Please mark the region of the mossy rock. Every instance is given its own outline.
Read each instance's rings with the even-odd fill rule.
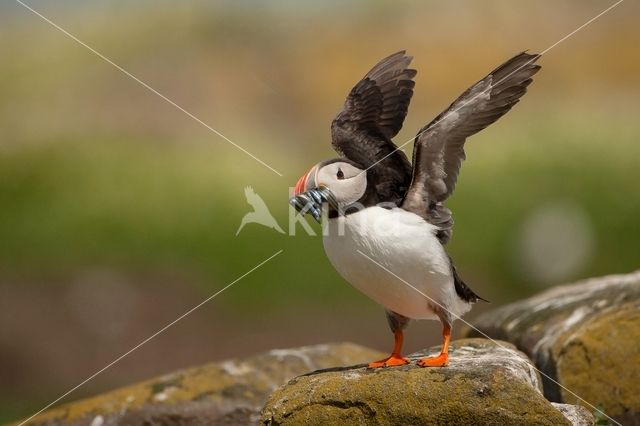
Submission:
[[[122,425],[193,425],[226,424],[230,425],[255,424],[259,418],[259,413],[269,393],[293,377],[315,369],[364,362],[383,355],[379,352],[349,343],[342,343],[287,349],[272,350],[267,353],[243,359],[218,362],[184,370],[129,386],[94,397],[73,402],[46,411],[29,421],[26,425],[74,425],[99,426]]]
[[[556,287],[524,300],[484,314],[475,321],[475,325],[483,334],[514,343],[518,348],[530,356],[540,370],[544,372],[543,381],[545,396],[552,401],[583,405],[593,412],[597,406],[608,416],[625,425],[640,425],[640,336],[640,271],[632,274],[611,276],[586,280],[575,284]],[[466,334],[471,337],[482,335],[476,330],[468,330]]]
[[[452,343],[449,366],[441,368],[422,368],[412,364],[400,367],[368,369],[365,365],[319,371],[298,377],[271,394],[263,410],[261,421],[263,425],[440,425],[571,425],[562,413],[543,397],[538,375],[530,361],[510,343],[494,342],[484,339],[466,339]],[[438,353],[439,348],[433,348],[425,352],[412,355],[411,360]]]

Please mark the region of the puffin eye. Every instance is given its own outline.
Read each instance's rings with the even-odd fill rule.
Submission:
[[[340,169],[338,169],[337,175],[337,179],[341,180],[344,179],[344,174],[342,170]]]

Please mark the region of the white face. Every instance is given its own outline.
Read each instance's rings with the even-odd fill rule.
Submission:
[[[316,173],[315,180],[316,186],[325,186],[332,192],[338,202],[343,205],[347,205],[358,201],[365,193],[367,184],[366,177],[366,172],[346,162],[334,162],[320,168]]]

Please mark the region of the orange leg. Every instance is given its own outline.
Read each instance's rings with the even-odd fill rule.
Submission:
[[[398,330],[394,332],[394,341],[395,339],[394,348],[392,354],[388,357],[384,359],[378,361],[372,362],[368,364],[368,368],[374,368],[395,366],[399,366],[404,365],[409,363],[409,360],[401,355],[401,353],[403,342],[403,334],[402,330]]]
[[[424,358],[418,361],[417,364],[422,367],[442,367],[448,365],[448,350],[451,334],[451,327],[448,325],[443,325],[443,346],[441,352],[438,356]]]

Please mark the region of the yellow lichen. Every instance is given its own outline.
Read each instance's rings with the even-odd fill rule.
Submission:
[[[587,322],[573,328],[560,337],[553,349],[554,357],[557,361],[557,377],[566,389],[562,389],[562,397],[565,402],[583,405],[592,410],[594,406],[602,406],[608,415],[617,416],[630,412],[640,413],[640,358],[640,303],[634,302],[610,309],[590,318]]]

